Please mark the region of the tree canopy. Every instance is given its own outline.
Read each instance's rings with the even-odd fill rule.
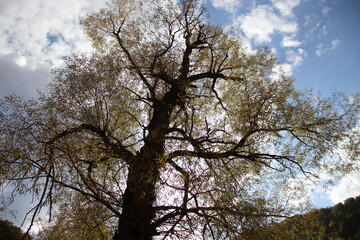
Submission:
[[[330,167],[333,172],[350,171],[358,158],[360,144],[358,135],[352,131],[358,122],[359,96],[347,97],[339,93],[327,98],[321,98],[308,91],[295,90],[293,78],[281,73],[276,57],[265,47],[250,50],[245,47],[239,35],[207,23],[202,6],[195,0],[172,1],[114,0],[105,8],[86,17],[81,23],[97,50],[90,54],[75,54],[66,61],[66,67],[54,70],[54,79],[36,99],[28,100],[12,95],[0,101],[1,116],[0,135],[1,184],[13,183],[17,192],[33,192],[40,200],[33,210],[34,217],[45,204],[51,207],[64,201],[69,194],[80,194],[84,202],[95,202],[105,208],[119,222],[113,240],[128,239],[235,239],[251,230],[267,225],[279,218],[292,213],[291,200],[304,194],[293,181],[301,177],[314,178],[316,171]],[[331,155],[336,163],[336,168],[326,165],[324,159]],[[341,158],[338,149],[347,150],[346,159]]]

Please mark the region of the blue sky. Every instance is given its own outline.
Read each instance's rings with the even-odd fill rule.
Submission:
[[[285,64],[289,64],[288,69],[296,77],[298,88],[312,88],[323,93],[323,95],[329,95],[335,90],[350,94],[360,90],[360,43],[360,1],[356,0],[261,0],[256,1],[234,0],[208,0],[206,5],[210,13],[211,20],[233,28],[240,31],[250,42],[252,47],[264,45],[268,46],[276,51],[278,58]]]
[[[210,13],[209,21],[239,31],[243,37],[244,43],[250,48],[258,46],[267,46],[274,51],[281,61],[283,68],[288,74],[292,74],[297,80],[296,87],[301,88],[311,88],[325,96],[329,96],[334,90],[350,94],[360,91],[360,0],[202,0]],[[60,5],[58,1],[48,0],[0,0],[0,98],[14,92],[27,98],[35,97],[37,88],[43,88],[51,79],[51,69],[62,65],[65,57],[76,51],[90,51],[91,47],[78,24],[79,20],[88,13],[97,10],[105,5],[106,0],[63,0]],[[315,206],[320,207],[328,206],[360,194],[360,173],[355,173],[345,176],[326,192],[320,187],[316,188],[312,198]],[[14,209],[21,205],[20,199]],[[21,222],[21,216],[16,222]]]

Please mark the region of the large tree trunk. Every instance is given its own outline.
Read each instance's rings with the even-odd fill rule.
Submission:
[[[123,211],[119,220],[118,232],[114,238],[114,240],[150,240],[155,233],[155,229],[151,225],[151,220],[156,216],[152,207],[155,200],[156,199],[155,186],[159,173],[155,166],[151,166],[151,161],[145,160],[146,162],[135,164],[130,167],[129,171],[126,192],[125,190],[123,201]]]
[[[153,115],[148,127],[149,134],[144,140],[144,144],[136,158],[129,163],[129,169],[126,189],[123,198],[123,208],[121,216],[119,220],[118,230],[113,239],[116,240],[150,240],[156,233],[156,229],[150,224],[155,216],[155,212],[153,208],[153,204],[156,199],[156,195],[155,186],[159,179],[160,172],[159,171],[163,164],[165,138],[169,126],[171,114],[175,106],[179,104],[179,88],[172,88],[164,97],[162,100],[158,100],[154,102],[154,110]]]

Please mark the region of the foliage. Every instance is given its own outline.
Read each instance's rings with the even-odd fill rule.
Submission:
[[[50,240],[54,239],[63,240],[85,240],[89,239],[96,240],[107,240],[112,238],[114,230],[112,230],[114,226],[111,225],[111,221],[112,215],[104,206],[96,202],[86,201],[81,195],[75,194],[75,196],[70,196],[66,199],[67,201],[61,204],[55,216],[55,220],[47,224],[44,222],[37,223],[43,227],[37,236],[37,239],[44,240]]]
[[[13,183],[17,192],[32,192],[38,196],[39,203],[33,210],[35,216],[44,205],[53,205],[76,193],[82,196],[85,203],[95,202],[108,210],[119,222],[114,239],[150,239],[154,237],[176,239],[196,238],[233,239],[260,227],[269,225],[278,218],[291,214],[291,199],[304,195],[294,180],[303,176],[313,179],[315,170],[326,167],[322,161],[331,154],[337,165],[335,172],[351,171],[359,152],[358,135],[350,131],[357,125],[359,109],[359,95],[349,98],[340,94],[324,99],[317,97],[310,91],[299,91],[294,88],[294,79],[274,70],[280,68],[275,57],[266,47],[250,51],[243,46],[240,37],[204,22],[204,10],[196,0],[171,1],[121,0],[111,2],[108,7],[90,15],[81,22],[97,50],[91,54],[75,54],[68,59],[65,68],[54,70],[54,79],[36,99],[25,101],[16,96],[8,96],[0,102],[1,115],[0,136],[1,179],[4,184]],[[336,154],[339,147],[348,152],[346,161]]]
[[[303,215],[299,215],[295,216],[264,230],[267,234],[272,233],[274,237],[271,239],[280,239],[278,240],[286,239],[301,240],[305,239],[334,240],[339,240],[343,239],[352,240],[359,239],[360,235],[360,195],[359,197],[346,199],[344,203],[340,203],[332,207],[315,210]]]
[[[28,240],[32,239],[28,236],[25,236],[24,238],[24,234],[21,230],[21,229],[13,225],[14,224],[7,220],[0,219],[0,240]]]
[[[359,197],[346,199],[344,203],[339,203],[332,208],[322,209],[319,212],[319,221],[326,226],[326,236],[330,239],[360,239],[360,195]]]

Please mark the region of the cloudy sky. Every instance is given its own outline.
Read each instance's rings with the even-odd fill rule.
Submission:
[[[251,47],[266,45],[276,53],[285,70],[297,79],[297,87],[301,89],[312,89],[324,96],[330,96],[335,90],[349,95],[360,91],[360,26],[360,1],[356,0],[208,0],[207,5],[210,15],[210,21],[234,28],[240,31]],[[349,197],[360,195],[360,173],[354,173],[345,176],[329,189],[325,189],[319,186],[314,189],[312,200],[313,204],[318,207],[330,206],[344,200]]]
[[[311,88],[325,96],[329,96],[334,90],[350,94],[360,91],[360,1],[356,0],[203,0],[210,14],[210,21],[240,31],[245,42],[252,47],[266,45],[276,53],[281,61],[285,70],[296,78],[298,88]],[[0,98],[13,93],[29,98],[36,96],[36,89],[44,87],[51,79],[51,68],[61,66],[64,58],[77,51],[89,51],[91,47],[78,24],[79,20],[87,14],[100,8],[105,5],[106,0],[0,0]],[[318,187],[313,195],[313,203],[319,207],[328,206],[353,196],[360,195],[360,174],[352,174],[346,176],[325,193]],[[15,208],[23,203],[18,201]]]

